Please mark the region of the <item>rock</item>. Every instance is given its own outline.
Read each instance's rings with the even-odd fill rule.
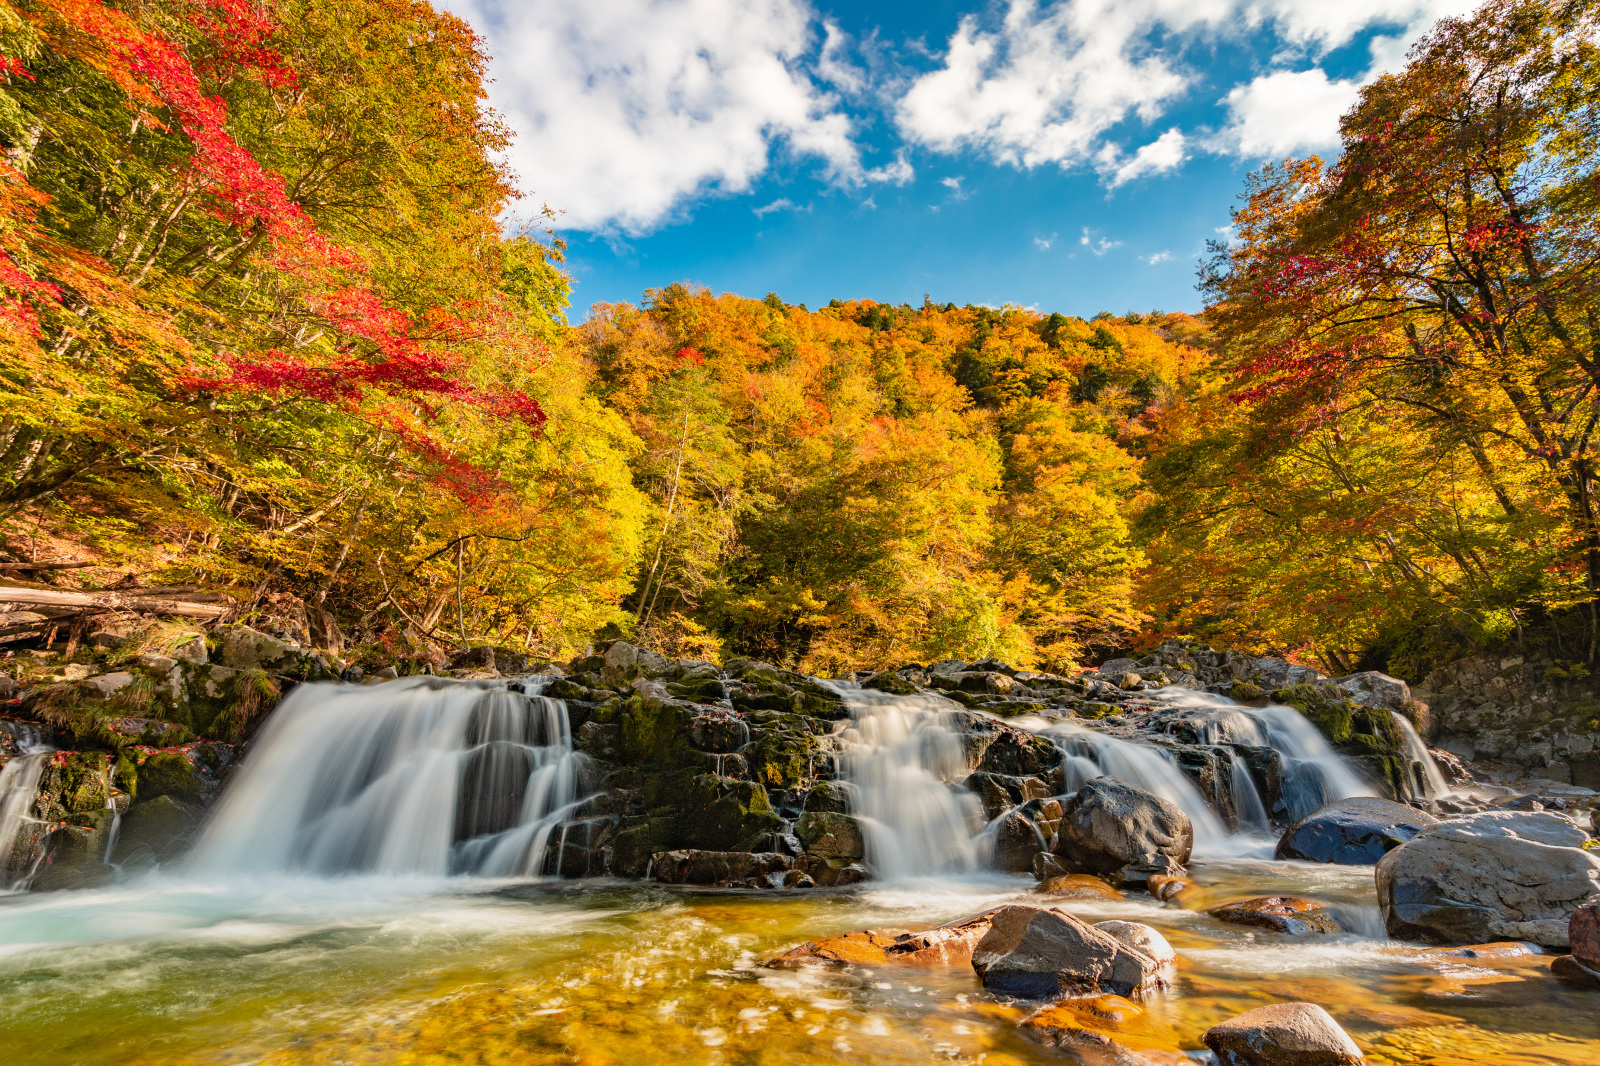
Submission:
[[[1411,700],[1411,692],[1405,681],[1377,671],[1365,671],[1329,680],[1331,684],[1338,686],[1356,703],[1398,711]]]
[[[651,877],[657,882],[667,884],[754,887],[780,887],[783,883],[783,875],[793,867],[792,857],[771,853],[731,852],[686,849],[662,853],[655,856],[651,868]]]
[[[1276,858],[1345,865],[1373,865],[1389,851],[1411,839],[1427,827],[1438,823],[1439,819],[1427,813],[1400,803],[1371,797],[1358,797],[1329,804],[1296,823],[1281,838],[1275,853]]]
[[[803,861],[802,869],[818,886],[833,887],[843,887],[864,882],[870,878],[869,871],[862,864],[841,859],[826,859],[819,856],[806,856]]]
[[[1600,898],[1591,898],[1583,903],[1571,916],[1569,927],[1569,942],[1571,953],[1586,966],[1594,970],[1600,970]]]
[[[86,680],[91,674],[91,667],[85,664],[69,663],[62,668],[60,675],[63,680],[70,682],[77,682]]]
[[[122,819],[112,857],[115,864],[128,871],[147,868],[171,862],[182,854],[203,822],[204,812],[200,807],[181,802],[170,795],[161,794],[154,799],[134,803]]]
[[[186,634],[172,650],[171,655],[176,659],[196,665],[206,665],[209,661],[208,648],[203,634],[197,632],[190,634]]]
[[[1067,874],[1052,877],[1042,882],[1034,889],[1035,893],[1062,899],[1091,899],[1120,900],[1125,898],[1121,892],[1100,878],[1084,874]]]
[[[288,668],[299,659],[299,650],[278,639],[244,626],[225,626],[218,629],[218,651],[217,660],[221,665],[234,669],[260,668],[274,673]]]
[[[914,695],[918,690],[914,684],[899,673],[887,670],[874,673],[860,683],[862,688],[898,695]]]
[[[842,782],[818,781],[806,794],[803,804],[803,810],[844,814],[850,810],[850,794],[851,786]]]
[[[1182,878],[1162,875],[1152,875],[1147,884],[1147,890],[1151,896],[1160,901],[1169,901],[1190,887],[1188,882]]]
[[[1209,910],[1208,914],[1224,922],[1258,927],[1290,935],[1321,934],[1339,933],[1343,931],[1330,909],[1318,901],[1294,897],[1261,897],[1232,903]]]
[[[1158,930],[1142,923],[1116,920],[1095,923],[1095,928],[1110,935],[1126,946],[1149,957],[1159,965],[1166,965],[1176,961],[1176,952]]]
[[[988,931],[995,911],[991,910],[925,931],[892,935],[866,930],[806,943],[768,962],[769,967],[794,970],[811,964],[837,968],[849,965],[881,965],[891,963],[926,965],[969,964],[975,946]]]
[[[1279,1003],[1251,1010],[1213,1027],[1204,1033],[1202,1039],[1217,1056],[1219,1066],[1361,1066],[1365,1061],[1361,1050],[1322,1007],[1308,1003]]]
[[[732,851],[749,848],[764,834],[783,830],[784,822],[773,810],[764,788],[758,783],[723,777],[713,774],[702,774],[680,786],[674,798],[678,809],[678,840],[690,847],[716,851]]]
[[[807,855],[825,859],[859,860],[865,855],[864,841],[859,824],[851,815],[822,811],[807,811],[796,823],[795,832],[805,849]]]
[[[972,964],[986,989],[1032,998],[1043,999],[1106,994],[1134,997],[1164,985],[1157,962],[1060,909],[1013,905],[995,911],[989,930],[974,948]]]
[[[1571,955],[1565,955],[1554,958],[1550,965],[1552,974],[1563,982],[1579,987],[1594,990],[1600,990],[1600,973],[1588,968]]]
[[[978,767],[982,771],[1014,777],[1044,777],[1061,763],[1063,757],[1061,752],[1048,738],[1024,732],[1011,727],[1003,727],[985,749]]]
[[[962,783],[963,787],[977,794],[982,802],[987,816],[991,820],[998,817],[1010,809],[1035,799],[1043,799],[1050,795],[1050,787],[1039,777],[1017,777],[981,771],[969,775]]]
[[[97,690],[103,697],[108,697],[132,684],[136,676],[127,672],[115,672],[85,679],[84,684]]]
[[[1581,847],[1591,838],[1568,817],[1550,812],[1489,811],[1435,824],[1384,856],[1375,869],[1378,894],[1389,934],[1398,938],[1477,942],[1500,938],[1528,940],[1546,947],[1564,947],[1568,942],[1568,918],[1590,897],[1600,893],[1600,856]]]
[[[1193,830],[1189,819],[1177,805],[1110,776],[1092,779],[1063,804],[1056,851],[1081,870],[1107,876],[1120,883],[1144,884],[1152,874],[1181,874],[1193,848]]]

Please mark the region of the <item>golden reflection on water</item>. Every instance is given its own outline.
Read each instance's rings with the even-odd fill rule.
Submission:
[[[1112,996],[1060,1005],[1021,1025],[1039,1007],[984,994],[969,966],[859,968],[846,972],[773,970],[760,963],[801,941],[865,927],[889,932],[960,917],[1009,898],[1040,902],[1021,881],[933,891],[873,889],[852,894],[674,893],[643,887],[535,889],[471,903],[471,922],[399,920],[241,933],[237,943],[209,932],[118,947],[92,944],[0,956],[0,1047],[9,1066],[205,1066],[236,1063],[430,1066],[434,1064],[636,1066],[663,1064],[964,1063],[1003,1066],[1072,1060],[1047,1046],[1051,1031],[1084,1027],[1151,1053],[1198,1049],[1204,1029],[1253,1006],[1302,999],[1326,1006],[1377,1064],[1481,1065],[1600,1064],[1600,993],[1570,988],[1550,976],[1548,955],[1509,953],[1473,956],[1354,936],[1293,938],[1219,923],[1200,911],[1232,898],[1292,892],[1371,911],[1370,871],[1240,863],[1205,867],[1178,901],[1067,899],[1060,904],[1087,920],[1133,919],[1159,927],[1180,954],[1172,990],[1136,1004]]]

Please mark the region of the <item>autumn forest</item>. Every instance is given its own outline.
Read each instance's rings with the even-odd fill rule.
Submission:
[[[748,655],[815,673],[958,656],[1066,670],[1182,635],[1344,672],[1377,667],[1407,677],[1474,647],[1532,641],[1593,662],[1600,637],[1600,78],[1600,2],[1495,0],[1470,19],[1443,22],[1345,115],[1336,159],[1289,159],[1256,172],[1200,273],[1203,312],[1127,311],[1082,317],[1012,306],[882,303],[855,292],[818,307],[669,283],[572,321],[559,232],[498,160],[509,134],[484,101],[484,46],[466,24],[420,0],[0,0],[0,548],[10,561],[81,560],[93,565],[23,576],[39,588],[205,588],[225,593],[244,619],[293,610],[394,658],[489,644],[562,659],[607,634],[705,660]]]

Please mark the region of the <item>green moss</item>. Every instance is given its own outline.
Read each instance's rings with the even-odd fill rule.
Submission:
[[[622,703],[620,717],[622,750],[625,759],[632,764],[665,770],[678,768],[690,760],[691,749],[688,744],[689,709],[682,705],[636,695]]]
[[[755,846],[760,836],[783,829],[783,821],[771,807],[766,791],[760,784],[703,773],[687,782],[677,803],[678,821],[675,837],[682,845],[710,850],[747,850]]]
[[[140,802],[167,795],[182,802],[197,803],[205,797],[205,781],[200,771],[183,753],[175,751],[157,751],[145,756],[138,771],[138,787],[136,795]]]

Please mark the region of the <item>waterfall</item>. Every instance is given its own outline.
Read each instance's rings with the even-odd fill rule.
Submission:
[[[1223,823],[1192,782],[1161,748],[1104,735],[1071,722],[1057,722],[1045,726],[1040,732],[1054,741],[1070,759],[1080,759],[1089,766],[1077,763],[1080,780],[1067,782],[1068,795],[1089,779],[1103,775],[1113,777],[1171,802],[1183,810],[1193,825],[1196,850],[1214,850],[1225,842],[1229,834]],[[1085,773],[1092,766],[1095,772]]]
[[[1270,818],[1256,786],[1242,757],[1236,751],[1231,757],[1230,786],[1235,812],[1241,828],[1252,832],[1265,833],[1271,830]]]
[[[316,684],[296,687],[267,722],[199,839],[190,861],[196,869],[219,872],[304,872],[326,875],[354,873],[505,876],[536,875],[544,870],[551,833],[582,802],[583,757],[573,751],[565,704],[498,684],[412,678],[371,686]]]
[[[1433,799],[1448,795],[1453,791],[1445,780],[1443,774],[1411,722],[1399,713],[1390,712],[1395,724],[1401,735],[1408,760],[1421,766],[1423,779],[1420,784],[1423,798]]]
[[[889,880],[977,869],[979,855],[973,834],[977,797],[960,797],[950,786],[966,777],[970,769],[959,735],[951,727],[952,705],[943,699],[925,696],[898,697],[839,685],[853,718],[839,736],[842,752],[839,758],[841,778],[854,787],[850,790],[852,811],[862,825],[867,860],[878,878]]]
[[[1290,822],[1299,820],[1328,803],[1353,796],[1372,796],[1378,794],[1328,742],[1312,723],[1292,707],[1274,704],[1259,708],[1245,708],[1222,696],[1184,689],[1162,689],[1148,694],[1160,705],[1194,712],[1178,720],[1195,730],[1202,744],[1271,747],[1278,755],[1282,765],[1281,799]],[[1240,773],[1234,769],[1236,810],[1243,821],[1245,809],[1238,807]]]
[[[29,820],[45,763],[51,750],[44,742],[39,728],[25,723],[7,722],[3,724],[16,742],[20,752],[0,768],[0,877],[4,874],[22,826]],[[17,888],[17,884],[0,881],[0,889]]]

